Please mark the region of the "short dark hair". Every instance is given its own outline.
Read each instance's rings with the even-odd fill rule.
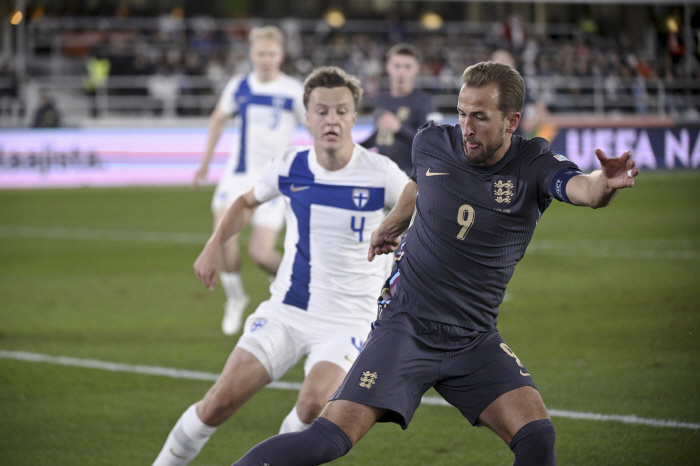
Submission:
[[[505,64],[494,62],[480,62],[468,67],[463,73],[462,82],[466,87],[477,88],[483,87],[492,84],[496,84],[499,90],[499,109],[503,114],[504,117],[512,113],[517,112],[521,113],[523,108],[525,90],[524,81],[518,72],[510,66]]]
[[[393,46],[387,51],[386,56],[387,60],[391,58],[395,55],[402,55],[414,57],[418,61],[420,61],[419,51],[412,45],[407,43],[400,43]]]
[[[339,87],[346,87],[351,91],[356,109],[363,94],[360,80],[354,76],[348,74],[340,68],[333,66],[327,66],[315,69],[304,81],[304,91],[303,98],[304,106],[307,108],[311,92],[318,87],[332,88]]]

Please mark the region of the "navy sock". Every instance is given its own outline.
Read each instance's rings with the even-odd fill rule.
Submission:
[[[336,424],[324,418],[319,417],[304,431],[283,434],[272,437],[260,443],[243,456],[239,461],[235,462],[232,466],[314,466],[329,462],[346,454],[352,446],[350,439]]]
[[[515,454],[515,461],[512,466],[554,466],[556,462],[554,447],[555,443],[555,431],[551,421],[546,419],[531,422],[522,427],[515,435],[510,444],[510,448]]]

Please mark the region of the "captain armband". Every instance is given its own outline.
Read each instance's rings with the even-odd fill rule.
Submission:
[[[572,203],[566,194],[566,185],[572,177],[583,174],[582,172],[573,168],[566,168],[557,173],[552,179],[551,186],[551,190],[554,197],[560,201],[572,204]]]

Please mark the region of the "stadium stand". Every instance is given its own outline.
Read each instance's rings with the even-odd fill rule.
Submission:
[[[417,21],[405,21],[399,25],[383,20],[347,20],[341,28],[334,28],[322,19],[282,19],[278,20],[218,19],[203,16],[187,18],[178,13],[156,17],[45,17],[27,24],[26,74],[20,77],[12,70],[12,59],[0,64],[0,126],[27,126],[43,92],[53,95],[67,125],[79,125],[86,120],[136,116],[199,117],[209,115],[228,76],[245,71],[245,36],[251,27],[265,22],[277,24],[287,33],[289,43],[285,71],[302,79],[316,65],[338,65],[361,78],[366,92],[360,111],[370,111],[373,97],[384,83],[383,55],[398,37],[416,45],[425,58],[417,86],[431,92],[439,109],[452,113],[454,98],[459,89],[462,70],[471,63],[488,59],[494,50],[507,49],[515,56],[518,69],[527,80],[530,100],[540,102],[550,114],[589,113],[601,115],[667,115],[687,120],[700,120],[700,67],[695,53],[691,62],[680,52],[672,34],[649,31],[649,40],[635,45],[623,35],[612,37],[601,35],[589,23],[526,23],[511,15],[503,21],[468,22],[447,20],[438,30],[428,30]]]

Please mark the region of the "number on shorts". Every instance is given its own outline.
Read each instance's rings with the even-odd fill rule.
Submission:
[[[512,350],[508,347],[506,343],[501,343],[500,345],[501,349],[514,359],[519,367],[524,368],[524,366],[519,359]],[[528,376],[531,374],[527,373],[524,373],[521,369],[520,374],[524,376]]]

